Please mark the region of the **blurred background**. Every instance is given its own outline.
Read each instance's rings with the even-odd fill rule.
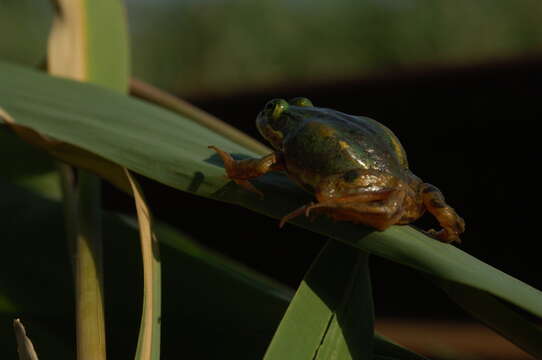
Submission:
[[[535,0],[458,0],[451,2],[424,0],[258,0],[126,0],[131,35],[134,76],[185,99],[262,141],[253,123],[256,115],[270,98],[309,97],[315,105],[374,118],[392,129],[406,148],[413,173],[442,189],[449,203],[465,218],[467,225],[461,248],[479,259],[541,290],[542,270],[538,248],[540,140],[538,126],[542,88],[542,3]],[[295,289],[326,239],[289,225],[280,231],[275,219],[264,218],[248,210],[186,194],[142,178],[154,216],[186,232],[194,239],[290,286]],[[372,269],[377,327],[383,334],[424,354],[440,358],[485,359],[529,359],[521,351],[475,323],[440,291],[414,271],[373,256]],[[0,1],[0,34],[20,33],[20,38],[0,35],[0,55],[3,59],[42,67],[52,12],[46,1]],[[132,212],[132,200],[106,184],[103,201],[108,209]],[[415,224],[423,229],[436,226],[429,215]],[[201,226],[210,218],[219,226]],[[21,16],[3,17],[7,9]]]

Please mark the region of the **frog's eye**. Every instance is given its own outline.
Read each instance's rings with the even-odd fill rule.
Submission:
[[[298,97],[291,99],[289,102],[290,104],[295,106],[312,107],[314,106],[312,102],[307,98],[303,97]]]
[[[272,118],[276,120],[279,119],[283,111],[287,109],[289,105],[285,100],[279,99],[281,100],[275,100],[273,103]]]

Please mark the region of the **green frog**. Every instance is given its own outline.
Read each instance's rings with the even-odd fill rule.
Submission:
[[[434,186],[424,182],[410,171],[405,151],[398,139],[387,126],[367,117],[350,115],[332,109],[315,107],[308,98],[295,98],[288,102],[282,99],[270,100],[258,115],[256,121],[259,132],[276,150],[272,153],[259,159],[234,160],[229,154],[214,146],[210,146],[222,159],[228,177],[248,190],[264,196],[248,181],[271,171],[282,171],[302,187],[314,195],[316,200],[284,216],[280,222],[281,227],[289,220],[303,214],[323,213],[335,220],[365,224],[381,231],[395,224],[408,224],[419,218],[427,210],[436,218],[442,228],[437,231],[429,229],[429,234],[442,241],[460,243],[460,234],[464,232],[465,222],[446,202],[440,190]]]

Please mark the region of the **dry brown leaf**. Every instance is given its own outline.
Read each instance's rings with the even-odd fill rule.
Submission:
[[[153,321],[158,321],[160,309],[160,298],[156,296],[155,290],[155,286],[159,286],[160,278],[159,268],[156,267],[159,261],[159,252],[157,239],[152,230],[152,220],[151,215],[138,182],[131,174],[129,170],[124,169],[126,177],[130,183],[136,205],[139,228],[142,255],[144,288],[144,296],[142,316],[142,324],[144,324],[140,330],[140,341],[138,347],[140,359],[151,359],[153,351],[159,344],[153,344],[154,339],[160,339],[154,332],[159,332],[159,323],[156,327]]]
[[[31,341],[28,337],[25,329],[20,319],[14,319],[13,323],[17,344],[17,351],[19,356],[19,360],[38,360],[38,357],[36,353],[33,345]]]
[[[58,12],[54,18],[48,45],[48,72],[54,75],[67,77],[81,81],[87,81],[86,42],[80,40],[85,38],[85,18],[84,2],[71,0],[56,0]]]

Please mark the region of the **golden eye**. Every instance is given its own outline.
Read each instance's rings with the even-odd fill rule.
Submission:
[[[303,97],[298,97],[291,99],[289,102],[290,104],[295,106],[312,107],[314,106],[312,102],[307,98]]]
[[[284,100],[280,99],[275,101],[273,110],[272,114],[272,118],[276,120],[281,116],[282,112],[288,108],[289,104]]]

